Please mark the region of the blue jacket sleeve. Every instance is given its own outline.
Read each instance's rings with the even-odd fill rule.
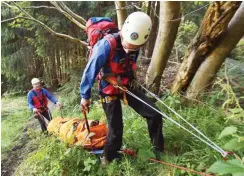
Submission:
[[[56,104],[57,100],[50,92],[43,88],[42,87],[43,92],[52,103]]]
[[[30,90],[27,95],[27,99],[28,105],[30,110],[32,111],[34,107],[32,100],[32,93]]]
[[[95,46],[94,46],[92,55],[83,73],[83,74],[80,85],[80,91],[81,97],[85,99],[89,99],[91,96],[91,89],[95,81],[95,79],[97,75],[101,69],[108,59],[110,54],[110,46],[107,40],[103,39],[99,41],[98,42]]]

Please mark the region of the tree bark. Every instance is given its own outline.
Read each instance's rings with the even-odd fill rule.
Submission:
[[[147,13],[150,17],[151,5],[153,3],[155,2],[153,1],[148,1],[147,3],[148,3],[147,9]]]
[[[147,6],[146,12],[148,15],[149,16],[150,16],[151,8],[151,4],[155,2],[153,1],[147,1],[147,5],[146,8]],[[142,56],[145,56],[145,52],[147,47],[148,47],[148,41],[146,44],[141,47],[140,51]],[[148,40],[149,40],[152,34],[150,35]],[[156,41],[156,38],[155,39]]]
[[[57,66],[57,76],[60,83],[62,81],[61,68],[60,58],[59,53],[59,51],[56,47],[55,50],[55,55]]]
[[[226,2],[213,2],[209,7],[205,15],[202,23],[198,32],[188,48],[188,51],[182,64],[181,65],[171,89],[172,93],[180,92],[181,91],[185,91],[193,78],[200,65],[216,46],[219,40],[225,33],[229,22],[235,13],[241,2],[231,1]]]
[[[195,75],[190,85],[187,90],[186,95],[190,98],[196,98],[198,94],[210,85],[217,72],[220,68],[223,62],[224,62],[228,55],[244,35],[244,4],[243,1],[241,5],[228,25],[227,31],[217,46],[205,60],[201,65]]]
[[[127,12],[126,9],[123,8],[126,6],[126,1],[115,1],[115,5],[117,14],[118,27],[120,31],[121,30],[125,20],[126,20],[127,16]]]
[[[145,57],[150,58],[152,57],[154,47],[157,36],[158,28],[158,24],[159,20],[158,17],[160,6],[159,2],[155,1],[156,2],[152,2],[151,4],[153,8],[151,8],[150,15],[150,17],[152,21],[152,28],[151,33],[145,47]],[[156,8],[155,6],[156,4]]]
[[[160,16],[159,29],[154,49],[151,62],[148,69],[146,77],[146,83],[147,87],[152,87],[151,91],[155,92],[153,93],[158,93],[159,91],[161,78],[166,65],[167,61],[172,49],[176,36],[180,22],[180,20],[176,21],[169,21],[175,19],[176,19],[180,17],[180,2],[173,2],[168,1],[170,2],[160,2]]]

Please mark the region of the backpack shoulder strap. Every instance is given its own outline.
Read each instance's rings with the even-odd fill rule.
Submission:
[[[108,42],[110,46],[110,59],[113,58],[116,52],[117,46],[119,44],[118,41],[119,43],[118,39],[119,37],[115,34],[109,34],[105,36],[104,37]]]

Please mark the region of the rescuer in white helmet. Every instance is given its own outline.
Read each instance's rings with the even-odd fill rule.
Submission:
[[[47,90],[41,87],[41,83],[39,79],[37,78],[33,78],[31,81],[31,83],[33,87],[33,89],[29,91],[27,97],[28,105],[30,109],[34,114],[34,117],[37,118],[41,126],[41,129],[43,132],[47,130],[47,129],[46,125],[44,117],[45,118],[49,121],[53,119],[52,118],[50,111],[47,106],[48,104],[48,99],[53,103],[57,105],[61,108],[62,108],[62,104],[58,102],[56,98]]]
[[[81,103],[81,107],[84,109],[89,110],[91,93],[91,89],[98,74],[99,76],[99,91],[101,98],[103,108],[106,115],[109,128],[103,155],[101,159],[103,164],[110,162],[115,159],[120,157],[118,152],[121,148],[122,144],[123,126],[121,100],[135,110],[139,114],[147,120],[148,129],[150,138],[155,151],[158,153],[162,152],[164,148],[164,140],[162,132],[162,117],[161,115],[130,95],[127,94],[118,87],[122,87],[127,89],[134,94],[142,99],[142,100],[155,108],[157,107],[151,101],[141,90],[136,87],[133,83],[136,78],[134,72],[136,69],[136,63],[139,53],[140,47],[148,40],[152,26],[151,18],[146,14],[142,12],[134,12],[128,16],[120,32],[106,35],[94,45],[89,61],[84,71],[80,85]]]

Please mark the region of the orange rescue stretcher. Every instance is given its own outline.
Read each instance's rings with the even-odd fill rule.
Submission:
[[[58,137],[66,143],[71,146],[72,145],[81,146],[86,149],[102,149],[106,141],[106,136],[108,132],[108,129],[105,123],[100,122],[96,120],[88,120],[89,126],[89,131],[87,128],[85,119],[75,118],[65,118],[57,117],[50,121],[47,128],[48,132]]]

